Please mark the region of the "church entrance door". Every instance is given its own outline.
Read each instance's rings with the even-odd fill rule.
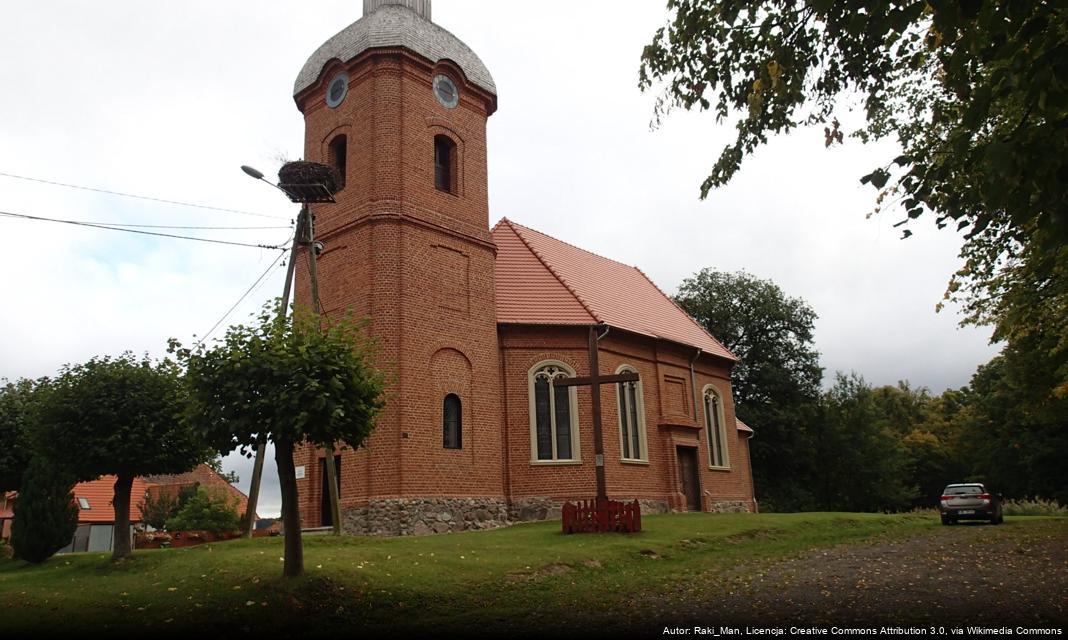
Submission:
[[[319,474],[321,479],[320,522],[320,526],[325,527],[333,526],[330,504],[329,488],[325,466],[325,458],[319,458]],[[335,455],[335,461],[336,477],[339,495],[341,486],[341,455]]]
[[[686,499],[686,503],[688,511],[700,511],[700,485],[698,473],[698,462],[697,449],[693,447],[677,446],[676,450],[679,466],[680,488]]]

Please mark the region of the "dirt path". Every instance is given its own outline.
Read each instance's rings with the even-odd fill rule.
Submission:
[[[1063,522],[1013,524],[1010,518],[1003,526],[975,524],[933,528],[929,534],[901,540],[880,541],[813,551],[796,558],[774,563],[755,572],[743,569],[709,581],[708,586],[691,591],[693,598],[686,606],[662,607],[650,632],[668,626],[756,625],[761,626],[872,626],[965,627],[971,625],[994,627],[1068,627],[1068,526]]]

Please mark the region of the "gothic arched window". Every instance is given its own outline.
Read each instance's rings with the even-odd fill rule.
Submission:
[[[617,384],[617,392],[619,415],[621,446],[621,458],[626,461],[648,461],[645,438],[645,428],[641,380],[632,382],[622,382]],[[624,366],[618,369],[616,373],[636,373],[632,367]]]
[[[540,363],[529,372],[530,409],[532,448],[532,461],[579,461],[579,451],[577,427],[577,394],[574,387],[554,387],[551,381],[557,378],[572,377],[574,372],[561,363]]]
[[[445,396],[443,406],[443,447],[451,449],[462,449],[462,405],[459,396],[451,393]]]
[[[724,468],[729,468],[729,461],[727,445],[728,441],[726,432],[722,401],[719,393],[712,385],[705,387],[703,395],[704,399],[705,425],[709,443],[709,463],[711,467]]]

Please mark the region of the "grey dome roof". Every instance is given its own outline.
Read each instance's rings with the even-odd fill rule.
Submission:
[[[470,82],[496,96],[495,84],[488,70],[476,54],[456,36],[405,6],[396,4],[387,4],[378,8],[329,39],[312,54],[299,73],[294,86],[295,96],[316,82],[325,64],[333,58],[346,63],[369,49],[385,47],[404,47],[434,62],[447,59],[459,65]]]

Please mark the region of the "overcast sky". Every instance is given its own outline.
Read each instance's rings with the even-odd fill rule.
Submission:
[[[875,195],[857,179],[895,155],[893,146],[824,148],[822,130],[801,130],[773,141],[748,160],[732,184],[699,201],[697,189],[733,130],[707,114],[674,113],[657,131],[649,128],[654,97],[636,89],[640,53],[667,17],[665,2],[436,0],[433,18],[475,49],[496,79],[500,107],[488,125],[491,224],[503,216],[603,255],[638,266],[668,293],[700,268],[749,271],[808,301],[819,315],[815,340],[827,372],[855,370],[877,386],[905,379],[936,392],[966,384],[974,369],[995,353],[986,330],[959,329],[954,309],[935,314],[949,275],[958,268],[959,237],[922,218],[910,240],[900,241],[894,213],[866,219]],[[190,0],[180,2],[42,0],[5,4],[0,19],[0,172],[258,213],[265,217],[211,211],[69,189],[0,176],[0,211],[79,220],[189,226],[276,226],[272,229],[165,231],[258,244],[284,244],[295,209],[279,193],[244,176],[237,167],[249,163],[273,177],[281,160],[302,157],[303,121],[291,98],[293,81],[307,57],[327,38],[362,16],[362,1]],[[0,316],[0,378],[51,376],[62,364],[129,350],[161,355],[170,336],[189,344],[212,327],[278,256],[277,251],[182,241],[0,217],[3,312]],[[281,290],[283,270],[277,266],[227,321],[242,321]],[[276,514],[280,504],[271,460],[260,515]],[[251,463],[232,455],[224,464],[240,473],[246,489]]]

